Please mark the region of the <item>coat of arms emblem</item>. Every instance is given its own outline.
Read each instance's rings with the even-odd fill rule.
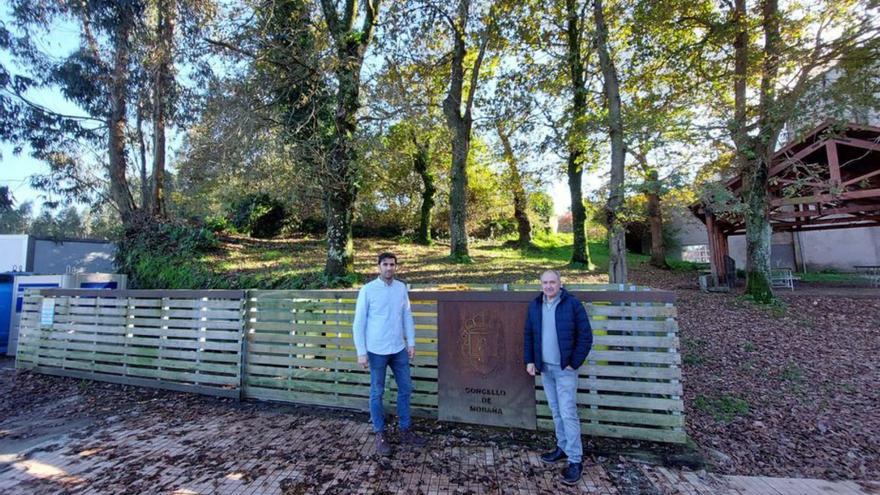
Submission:
[[[463,362],[474,371],[483,375],[488,375],[497,369],[504,354],[504,340],[499,333],[500,329],[497,321],[489,319],[484,311],[466,319],[461,328],[459,338],[459,348]]]

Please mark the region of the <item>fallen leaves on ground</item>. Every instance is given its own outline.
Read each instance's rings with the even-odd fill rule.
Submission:
[[[880,342],[880,292],[868,288],[852,293],[860,297],[825,296],[813,289],[807,294],[780,290],[781,305],[770,307],[755,306],[737,293],[711,295],[697,290],[696,275],[642,268],[634,272],[635,283],[676,290],[682,348],[687,431],[717,471],[730,474],[842,479],[880,480]]]

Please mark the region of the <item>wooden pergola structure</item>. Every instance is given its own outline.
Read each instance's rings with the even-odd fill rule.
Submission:
[[[880,226],[880,128],[866,125],[826,122],[811,130],[802,139],[787,144],[774,154],[769,171],[768,199],[770,207],[770,221],[773,232],[788,232]],[[727,284],[726,260],[729,255],[728,236],[745,233],[745,225],[741,222],[733,222],[718,217],[699,203],[691,207],[694,214],[704,222],[708,231],[708,242],[712,272],[720,284]],[[742,193],[742,176],[729,180],[726,187],[740,198]]]

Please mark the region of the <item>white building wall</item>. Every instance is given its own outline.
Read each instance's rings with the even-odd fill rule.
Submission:
[[[802,269],[801,263],[805,262],[808,271],[828,269],[839,271],[855,271],[853,267],[859,265],[880,265],[880,227],[867,227],[835,230],[822,230],[790,233],[786,232],[774,233],[773,239],[772,266]],[[668,253],[669,258],[682,259],[682,252],[690,246],[704,246],[708,244],[708,238],[705,226],[687,210],[670,216],[669,220],[679,244],[675,251]],[[728,238],[730,255],[735,260],[737,268],[742,269],[746,268],[746,243],[744,235],[735,235]]]
[[[840,271],[854,271],[853,266],[860,265],[880,265],[880,227],[868,227],[838,230],[803,232],[799,234],[802,248],[802,257],[808,269],[814,271],[824,269],[832,269]]]
[[[0,272],[14,271],[28,271],[27,263],[28,259],[28,235],[0,235]]]

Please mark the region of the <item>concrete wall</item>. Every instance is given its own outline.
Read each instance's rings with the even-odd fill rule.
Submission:
[[[32,272],[38,274],[67,273],[68,268],[74,273],[110,273],[114,272],[113,259],[116,249],[114,244],[110,242],[72,240],[59,242],[41,239],[35,239],[34,244],[33,267]]]
[[[670,246],[667,250],[667,256],[672,259],[681,260],[684,251],[690,246],[704,246],[708,244],[708,234],[705,225],[687,209],[682,208],[671,211],[666,221],[667,228],[673,232],[673,236],[677,241],[678,246]]]
[[[833,269],[841,271],[853,271],[853,265],[880,265],[880,227],[867,227],[850,229],[806,232],[800,233],[800,244],[802,248],[802,257],[809,270]]]
[[[772,242],[771,263],[772,267],[784,267],[802,269],[801,263],[805,262],[808,271],[816,271],[830,269],[841,271],[854,271],[853,265],[880,265],[880,226],[848,229],[811,231],[798,233],[782,232],[773,234]],[[681,259],[683,250],[688,246],[705,245],[709,242],[706,229],[702,222],[684,209],[670,216],[669,222],[675,233],[679,246],[667,254],[670,258]],[[729,236],[729,248],[731,257],[735,260],[737,268],[746,268],[746,244],[745,235]]]

